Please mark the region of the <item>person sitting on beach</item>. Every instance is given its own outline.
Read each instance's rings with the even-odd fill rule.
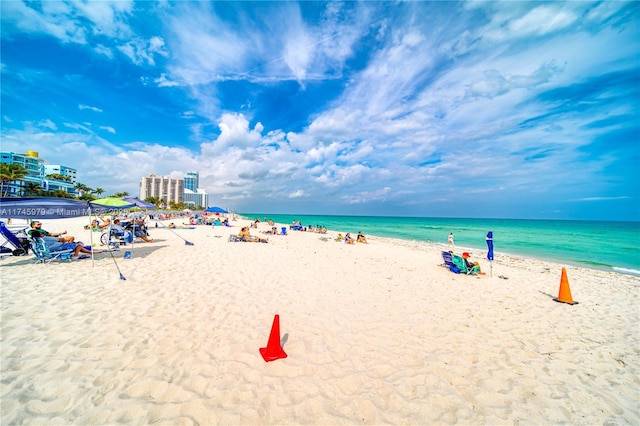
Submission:
[[[335,240],[339,242],[343,241],[344,239],[344,238],[341,233],[339,233],[336,238]]]
[[[91,250],[83,246],[82,243],[57,241],[43,234],[38,230],[32,230],[30,234],[32,238],[41,238],[44,242],[48,249],[53,252],[56,252],[64,250],[73,250],[73,258],[78,258],[79,254],[82,253],[90,254]]]
[[[125,229],[121,224],[120,219],[115,219],[113,223],[110,226],[111,231],[116,235],[122,236],[124,240],[124,241],[129,243],[133,241],[133,235],[130,231]]]
[[[357,242],[360,243],[367,243],[366,237],[360,232],[359,232],[357,236]]]
[[[350,233],[347,233],[345,236],[344,240],[345,244],[355,244],[355,240],[351,237]]]
[[[243,240],[246,240],[251,237],[249,230],[249,227],[243,227],[238,234],[238,237]]]
[[[42,229],[42,223],[39,221],[31,221],[31,228],[27,233],[32,236],[32,233],[38,231],[42,236],[49,237],[56,237],[58,242],[72,242],[76,239],[72,236],[62,236],[68,233],[66,230],[62,232],[56,233],[52,233]]]
[[[140,238],[149,243],[153,243],[153,239],[150,239],[145,231],[137,228],[133,229],[134,228],[123,228],[121,224],[120,219],[116,219],[111,227],[119,232],[123,232],[125,236],[125,240],[130,242],[129,239],[133,239],[131,237],[127,238],[127,233],[136,237]]]
[[[146,232],[147,227],[146,225],[148,216],[144,215],[136,219],[134,217],[133,221],[133,225],[139,229]]]
[[[149,235],[147,225],[146,226],[148,215],[143,216],[138,218],[134,218],[130,227],[136,237],[139,237],[148,242],[153,242],[148,237]]]
[[[104,221],[98,226],[102,229],[107,229],[111,224],[111,219],[107,217],[102,219]]]
[[[277,229],[274,225],[271,229],[272,230],[263,231],[264,234],[269,234],[276,235],[278,234]]]
[[[97,231],[101,231],[102,229],[97,219],[93,219],[90,225],[85,225],[84,229],[86,230]]]
[[[175,223],[171,222],[168,226],[168,228],[173,229],[177,228],[176,227]]]
[[[465,263],[467,270],[467,272],[472,270],[473,268],[477,268],[477,273],[482,274],[480,270],[480,266],[478,262],[474,262],[470,260],[470,255],[467,251],[462,254],[462,257]]]
[[[238,236],[242,241],[249,242],[264,242],[264,243],[268,242],[268,239],[264,239],[250,235],[249,226],[244,226],[246,227],[241,228],[241,230],[238,235]]]

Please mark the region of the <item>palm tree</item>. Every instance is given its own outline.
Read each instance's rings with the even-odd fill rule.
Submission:
[[[97,188],[93,191],[98,197],[102,196],[100,195],[105,192],[103,188],[99,187]]]
[[[161,198],[153,196],[149,196],[143,201],[153,204],[157,207],[160,207],[163,201]]]
[[[127,192],[118,192],[114,194],[113,193],[112,197],[121,198],[128,196],[129,196],[129,193]]]
[[[64,190],[56,190],[52,191],[48,191],[48,194],[46,195],[56,198],[73,198],[73,195]]]
[[[71,178],[67,176],[60,174],[49,174],[45,176],[45,177],[56,180],[63,181],[67,181],[67,182],[71,181]]]
[[[0,163],[0,186],[3,197],[7,195],[10,186],[9,183],[15,181],[21,181],[25,176],[29,175],[29,171],[21,165],[15,164]]]
[[[78,193],[79,198],[80,196],[84,195],[84,193],[92,191],[92,189],[86,185],[82,183],[79,182],[74,185],[74,188]]]
[[[42,187],[38,184],[34,182],[27,182],[25,188],[24,186],[23,195],[27,196],[40,195],[42,191]]]
[[[96,198],[93,194],[89,193],[85,193],[83,194],[78,196],[78,199],[81,200],[86,201],[90,201],[96,199]]]

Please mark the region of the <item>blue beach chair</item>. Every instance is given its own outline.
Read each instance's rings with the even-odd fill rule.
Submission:
[[[28,254],[29,242],[24,231],[27,228],[25,227],[18,233],[22,233],[26,236],[24,238],[20,238],[9,229],[3,221],[0,221],[0,235],[5,238],[5,242],[0,245],[0,255],[12,255],[17,256],[24,255]],[[7,245],[13,246],[13,248],[7,247]]]
[[[44,264],[49,263],[55,260],[66,260],[71,261],[73,256],[74,248],[71,248],[54,251],[50,251],[43,238],[32,238],[31,243],[31,247],[33,252],[37,259],[36,263],[40,263]],[[72,242],[67,244],[73,244]]]
[[[463,273],[467,275],[477,275],[480,271],[480,265],[475,265],[471,267],[467,267],[466,262],[463,257],[450,253],[446,251],[443,251],[442,254],[445,268],[446,267],[452,272],[458,274]]]
[[[446,251],[442,251],[442,257],[444,262],[443,266],[447,267],[450,271],[459,274],[462,270],[454,263],[452,254]]]

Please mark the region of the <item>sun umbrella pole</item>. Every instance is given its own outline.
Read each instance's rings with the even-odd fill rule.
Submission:
[[[90,222],[89,226],[90,236],[91,255],[92,263],[92,268],[94,265],[94,254],[93,235],[93,230]],[[92,216],[92,215],[90,210],[90,217],[89,215],[90,221]]]

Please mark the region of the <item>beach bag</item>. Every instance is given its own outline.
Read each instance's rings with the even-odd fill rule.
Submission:
[[[20,255],[27,255],[30,247],[30,243],[28,239],[23,237],[19,237],[18,239],[20,243],[20,245],[23,251]],[[14,255],[18,255],[20,254],[16,254],[15,252],[19,252],[19,250],[15,250],[14,254]]]

